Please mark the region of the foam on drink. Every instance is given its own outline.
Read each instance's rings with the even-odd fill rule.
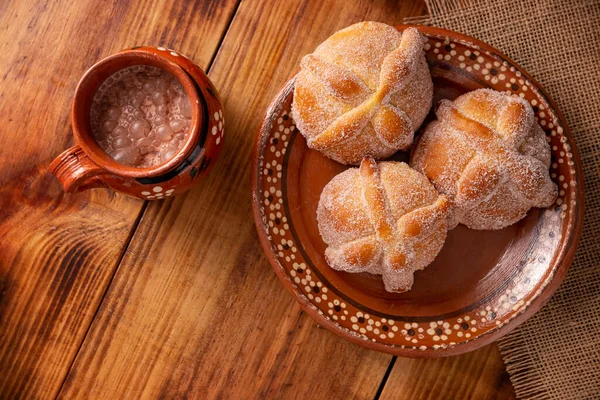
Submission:
[[[91,106],[90,117],[92,132],[99,145],[117,162],[134,167],[145,168],[163,164],[173,158],[183,146],[188,136],[191,123],[192,109],[189,97],[182,86],[174,76],[159,68],[143,65],[124,68],[110,76],[101,86],[95,95]]]

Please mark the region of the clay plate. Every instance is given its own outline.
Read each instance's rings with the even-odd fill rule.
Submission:
[[[412,290],[402,294],[392,294],[385,291],[380,277],[368,274],[352,274],[331,270],[324,258],[325,245],[317,228],[316,211],[320,193],[332,177],[347,168],[309,149],[290,116],[294,79],[288,81],[269,107],[255,143],[252,170],[252,190],[255,221],[261,242],[276,273],[286,287],[317,322],[349,341],[390,354],[415,357],[436,357],[468,352],[498,339],[536,312],[555,291],[564,277],[575,253],[583,219],[583,184],[578,155],[564,120],[553,103],[534,80],[512,61],[491,46],[461,34],[437,28],[417,26],[428,39],[425,48],[435,87],[434,103],[443,98],[452,99],[463,93],[480,88],[491,88],[528,99],[535,111],[536,119],[545,131],[552,149],[551,177],[559,186],[560,194],[554,205],[546,210],[534,209],[519,223],[499,231],[473,231],[461,225],[449,233],[444,247],[432,265],[416,273]],[[397,153],[391,159],[408,160],[408,153]]]

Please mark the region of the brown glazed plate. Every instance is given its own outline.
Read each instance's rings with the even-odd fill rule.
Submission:
[[[252,191],[255,222],[262,245],[278,277],[306,311],[320,324],[349,341],[377,350],[401,356],[418,357],[435,357],[465,353],[499,339],[536,312],[556,290],[563,279],[573,258],[581,231],[583,216],[583,184],[578,153],[564,120],[550,99],[532,78],[512,61],[491,46],[461,34],[433,27],[416,26],[428,39],[425,49],[434,84],[434,103],[443,98],[453,99],[461,94],[480,88],[491,88],[525,98],[532,105],[538,122],[546,133],[552,150],[551,178],[559,185],[559,196],[554,205],[546,209],[532,209],[524,219],[514,225],[498,231],[473,231],[461,225],[449,232],[443,249],[434,262],[424,270],[416,272],[413,289],[403,294],[387,293],[379,276],[335,271],[328,266],[324,256],[325,245],[319,234],[316,218],[317,205],[323,187],[337,174],[347,168],[308,148],[303,137],[295,127],[290,112],[293,97],[294,79],[288,81],[270,105],[256,139],[252,167]],[[392,160],[408,160],[408,153],[398,152]],[[431,112],[424,125],[433,118]],[[408,26],[397,26],[401,31]]]

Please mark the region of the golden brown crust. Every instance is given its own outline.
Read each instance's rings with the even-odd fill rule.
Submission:
[[[304,57],[301,62],[301,70],[296,79],[292,114],[299,130],[307,140],[308,146],[343,164],[358,164],[365,155],[384,158],[401,149],[408,149],[412,144],[415,128],[421,124],[430,107],[433,90],[431,79],[422,48],[425,40],[415,28],[410,28],[401,33],[391,26],[373,22],[363,22],[349,27],[333,35],[316,49],[314,53]]]
[[[408,291],[412,285],[414,271],[421,269],[433,261],[445,241],[448,214],[450,203],[446,197],[438,194],[426,178],[403,163],[389,162],[377,163],[372,157],[366,157],[358,169],[352,168],[336,176],[323,190],[317,212],[319,229],[324,240],[328,245],[325,253],[328,263],[332,268],[349,272],[366,272],[382,274],[386,290],[396,292]]]
[[[426,175],[440,192],[450,197],[454,204],[450,229],[460,222],[474,229],[499,229],[512,224],[523,218],[531,207],[546,207],[552,204],[557,194],[557,188],[550,178],[548,168],[550,161],[549,146],[541,129],[535,122],[532,108],[525,100],[488,89],[481,89],[461,96],[454,101],[442,100],[436,112],[438,120],[427,126],[421,139],[412,154],[411,165]]]

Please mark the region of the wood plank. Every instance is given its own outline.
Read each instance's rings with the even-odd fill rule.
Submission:
[[[145,214],[61,392],[60,397],[191,398],[305,398],[312,394],[320,398],[373,398],[392,357],[355,346],[318,327],[299,307],[279,282],[268,264],[257,238],[251,212],[249,170],[253,140],[262,116],[271,98],[297,68],[300,58],[338,29],[362,20],[378,20],[394,24],[401,22],[403,16],[423,14],[423,3],[367,1],[349,3],[344,1],[262,1],[241,2],[210,74],[225,102],[226,126],[225,149],[212,174],[185,196],[150,204]]]
[[[0,339],[0,398],[52,398],[58,392],[112,277],[143,203],[105,190],[96,190],[75,195],[65,195],[46,168],[51,159],[73,143],[69,120],[70,104],[77,82],[86,69],[99,59],[128,46],[143,43],[157,43],[180,49],[206,67],[215,53],[236,5],[236,1],[217,3],[207,0],[186,6],[175,0],[162,2],[89,1],[31,2],[14,0],[0,2],[0,143]]]
[[[495,344],[491,344],[468,354],[440,359],[431,360],[398,358],[385,385],[380,399],[409,400],[466,399],[489,400],[497,400],[516,399],[515,394],[499,352]]]

